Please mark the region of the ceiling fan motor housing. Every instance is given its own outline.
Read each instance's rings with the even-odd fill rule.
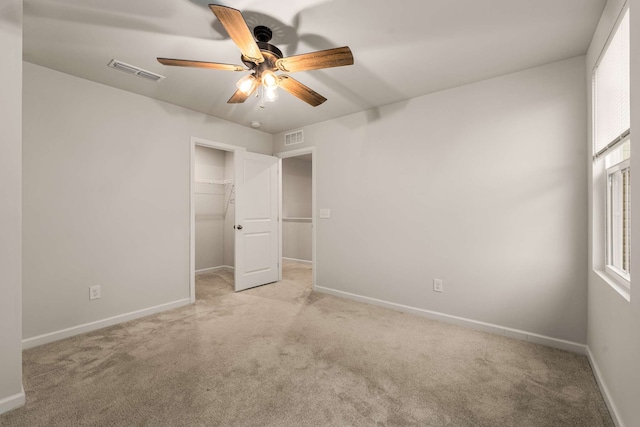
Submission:
[[[255,27],[253,32],[255,37],[258,42],[269,42],[271,39],[273,34],[271,29],[265,26],[260,25]]]
[[[251,70],[256,70],[256,74],[259,76],[264,70],[277,71],[276,60],[283,58],[283,53],[275,46],[269,43],[272,37],[272,30],[265,26],[256,26],[253,31],[259,48],[265,60],[264,62],[257,64],[247,58],[243,54],[241,57],[242,62]]]

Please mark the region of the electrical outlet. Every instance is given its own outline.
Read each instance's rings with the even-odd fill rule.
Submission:
[[[89,298],[90,300],[99,299],[101,296],[101,289],[99,285],[94,285],[96,286],[92,286],[88,289],[90,290]]]
[[[443,280],[441,279],[434,279],[433,282],[433,290],[436,292],[443,292]]]

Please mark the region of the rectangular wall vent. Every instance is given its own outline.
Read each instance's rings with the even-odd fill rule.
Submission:
[[[164,76],[151,72],[114,59],[107,65],[113,68],[127,73],[132,74],[145,79],[153,81],[159,81],[165,78]]]
[[[287,146],[298,144],[302,143],[304,140],[303,130],[299,130],[297,131],[285,134],[285,140],[284,145]]]

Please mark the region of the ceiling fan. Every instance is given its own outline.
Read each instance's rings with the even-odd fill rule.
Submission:
[[[254,29],[255,41],[241,12],[235,9],[225,6],[210,4],[210,8],[242,53],[241,59],[247,68],[240,65],[166,58],[156,58],[162,65],[204,68],[232,71],[253,71],[238,81],[236,91],[227,102],[232,103],[243,103],[262,84],[265,100],[273,100],[277,95],[276,89],[280,87],[291,94],[315,107],[325,102],[326,98],[286,74],[276,75],[277,70],[288,73],[350,65],[354,63],[353,54],[348,46],[287,57],[283,57],[282,52],[275,46],[269,43],[272,37],[272,30],[265,26],[256,26]]]

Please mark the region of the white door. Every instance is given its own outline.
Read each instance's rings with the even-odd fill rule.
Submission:
[[[235,292],[277,281],[279,277],[279,196],[278,173],[281,162],[280,158],[237,150],[234,155],[236,192],[235,197]]]

